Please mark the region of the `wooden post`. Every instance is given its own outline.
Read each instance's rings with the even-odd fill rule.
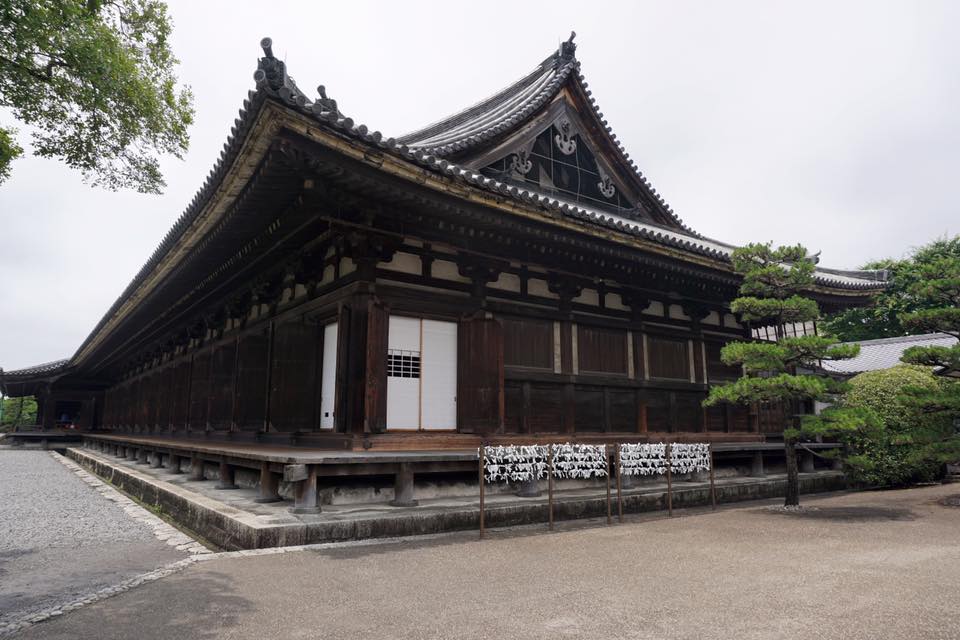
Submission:
[[[548,508],[549,514],[548,518],[549,526],[549,530],[553,531],[554,525],[553,498],[554,488],[554,448],[551,443],[548,447]]]
[[[712,506],[712,510],[716,510],[715,478],[714,471],[714,457],[713,452],[712,445],[708,445],[709,446],[710,462],[710,490]]]
[[[616,480],[617,488],[618,510],[618,518],[620,523],[623,523],[622,485],[621,480],[621,446],[618,442],[616,445],[616,470],[617,476]]]
[[[481,444],[478,450],[479,454],[479,463],[478,467],[479,471],[480,510],[479,516],[480,532],[480,538],[484,538],[484,529],[485,519],[484,515],[485,501],[485,446]]]
[[[672,518],[672,471],[671,448],[669,441],[666,445],[666,455],[667,491],[667,497],[668,515]]]
[[[606,473],[606,486],[607,508],[607,522],[608,526],[612,524],[611,490],[610,475],[610,457],[606,445],[604,445],[604,450]]]

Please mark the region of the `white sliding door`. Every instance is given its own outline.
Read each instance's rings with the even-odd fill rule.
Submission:
[[[389,323],[387,366],[387,428],[401,430],[452,430],[456,428],[457,340],[457,323],[390,316]]]
[[[423,320],[422,324],[421,429],[450,430],[456,429],[457,355],[457,323]]]
[[[338,333],[338,326],[335,322],[325,326],[323,334],[322,372],[321,385],[321,406],[320,429],[334,429],[334,418],[336,391],[336,376]]]
[[[393,429],[419,429],[420,424],[421,326],[420,319],[392,316],[389,319],[388,337],[387,394],[387,427]]]

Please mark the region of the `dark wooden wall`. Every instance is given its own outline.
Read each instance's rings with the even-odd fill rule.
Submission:
[[[429,275],[429,261],[422,276],[387,274],[390,285],[382,287],[373,261],[311,301],[296,303],[289,293],[253,322],[226,321],[223,328],[210,327],[168,356],[140,367],[106,391],[102,426],[123,431],[273,434],[298,438],[305,434],[351,434],[364,437],[386,431],[386,354],[390,313],[458,321],[457,423],[461,434],[566,434],[672,432],[777,432],[785,416],[769,408],[759,412],[737,407],[701,407],[710,384],[738,378],[739,371],[720,362],[720,349],[726,341],[737,338],[737,329],[705,331],[697,318],[678,319],[665,312],[662,318],[599,308],[569,303],[578,292],[565,292],[560,301],[538,299],[544,310],[489,299],[501,294],[476,284],[439,281]],[[334,430],[319,429],[323,349],[338,351]],[[324,325],[338,322],[338,344],[323,345]],[[410,288],[411,284],[430,287],[436,294]],[[443,287],[460,295],[444,297]]]

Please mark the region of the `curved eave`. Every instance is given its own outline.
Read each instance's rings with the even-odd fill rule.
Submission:
[[[43,386],[56,380],[70,371],[70,360],[65,359],[49,362],[22,369],[6,371],[0,370],[0,388],[5,396],[16,397],[34,395]]]
[[[388,139],[362,125],[354,126],[345,119],[325,119],[322,113],[318,115],[289,100],[285,104],[298,115],[324,121],[337,136],[331,137],[297,118],[286,120],[284,125],[292,130],[380,170],[416,183],[490,207],[583,232],[589,229],[595,235],[633,245],[646,251],[663,254],[733,273],[730,256],[734,246],[698,237],[688,236],[675,231],[585,208],[490,178],[472,170]],[[838,271],[818,272],[815,277],[821,290],[853,291],[878,290],[885,286],[884,282],[837,276]],[[379,155],[371,155],[371,146],[379,150]]]
[[[287,128],[378,169],[430,188],[502,211],[589,234],[638,249],[733,274],[729,256],[733,247],[704,238],[588,209],[506,183],[500,182],[426,151],[400,143],[342,115],[331,99],[309,100],[284,74],[283,85],[275,87],[260,73],[256,91],[250,91],[218,159],[200,190],[151,255],[70,360],[73,366],[81,364],[104,338],[197,244],[240,191],[279,128]],[[825,271],[817,272],[817,292],[854,299],[884,288],[886,283],[836,275],[843,272]]]

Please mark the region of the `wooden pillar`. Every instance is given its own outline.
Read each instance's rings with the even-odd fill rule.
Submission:
[[[225,490],[239,489],[235,482],[235,469],[233,465],[228,464],[225,460],[221,460],[219,464],[219,480],[216,489]]]
[[[175,454],[170,454],[168,464],[168,468],[171,474],[179,474],[183,473],[181,466],[182,460],[182,456]]]
[[[609,433],[612,431],[612,420],[611,397],[608,387],[602,387],[602,408],[603,412],[602,416],[603,428],[604,432]]]
[[[229,431],[233,432],[237,430],[237,404],[240,360],[240,336],[238,332],[234,342],[234,358],[231,381],[232,395],[230,409],[230,418]]]
[[[204,474],[204,461],[198,456],[194,454],[191,458],[190,474],[188,480],[193,481],[201,481],[205,479]]]
[[[750,476],[755,477],[766,477],[762,452],[758,450],[752,454]]]
[[[414,473],[412,465],[408,463],[399,463],[395,478],[395,498],[389,503],[393,506],[404,507],[410,507],[415,506],[419,503],[414,497]]]
[[[290,508],[291,513],[298,514],[313,514],[321,512],[317,487],[317,471],[315,465],[306,465],[306,478],[296,482],[294,489],[295,502],[293,507]]]
[[[677,405],[676,392],[670,391],[668,394],[669,401],[668,420],[668,432],[676,432],[678,425],[678,409]]]
[[[43,402],[42,422],[39,420],[42,430],[51,430],[55,428],[57,418],[55,408],[55,400],[52,394],[47,394]]]
[[[270,503],[277,502],[282,500],[278,492],[279,486],[279,475],[271,471],[269,462],[263,461],[261,465],[259,487],[259,495],[254,501],[258,503]]]
[[[264,401],[263,422],[261,429],[264,433],[269,432],[271,421],[271,406],[273,363],[274,335],[275,325],[274,321],[270,319],[267,332],[267,346]]]
[[[378,433],[384,431],[386,426],[386,391],[387,381],[386,362],[389,312],[373,295],[361,293],[353,295],[341,309],[338,320],[337,399],[339,403],[335,409],[336,430],[361,434]]]
[[[527,434],[532,433],[531,423],[530,419],[532,414],[532,384],[528,381],[524,381],[521,386],[522,402],[522,409],[520,431]]]

